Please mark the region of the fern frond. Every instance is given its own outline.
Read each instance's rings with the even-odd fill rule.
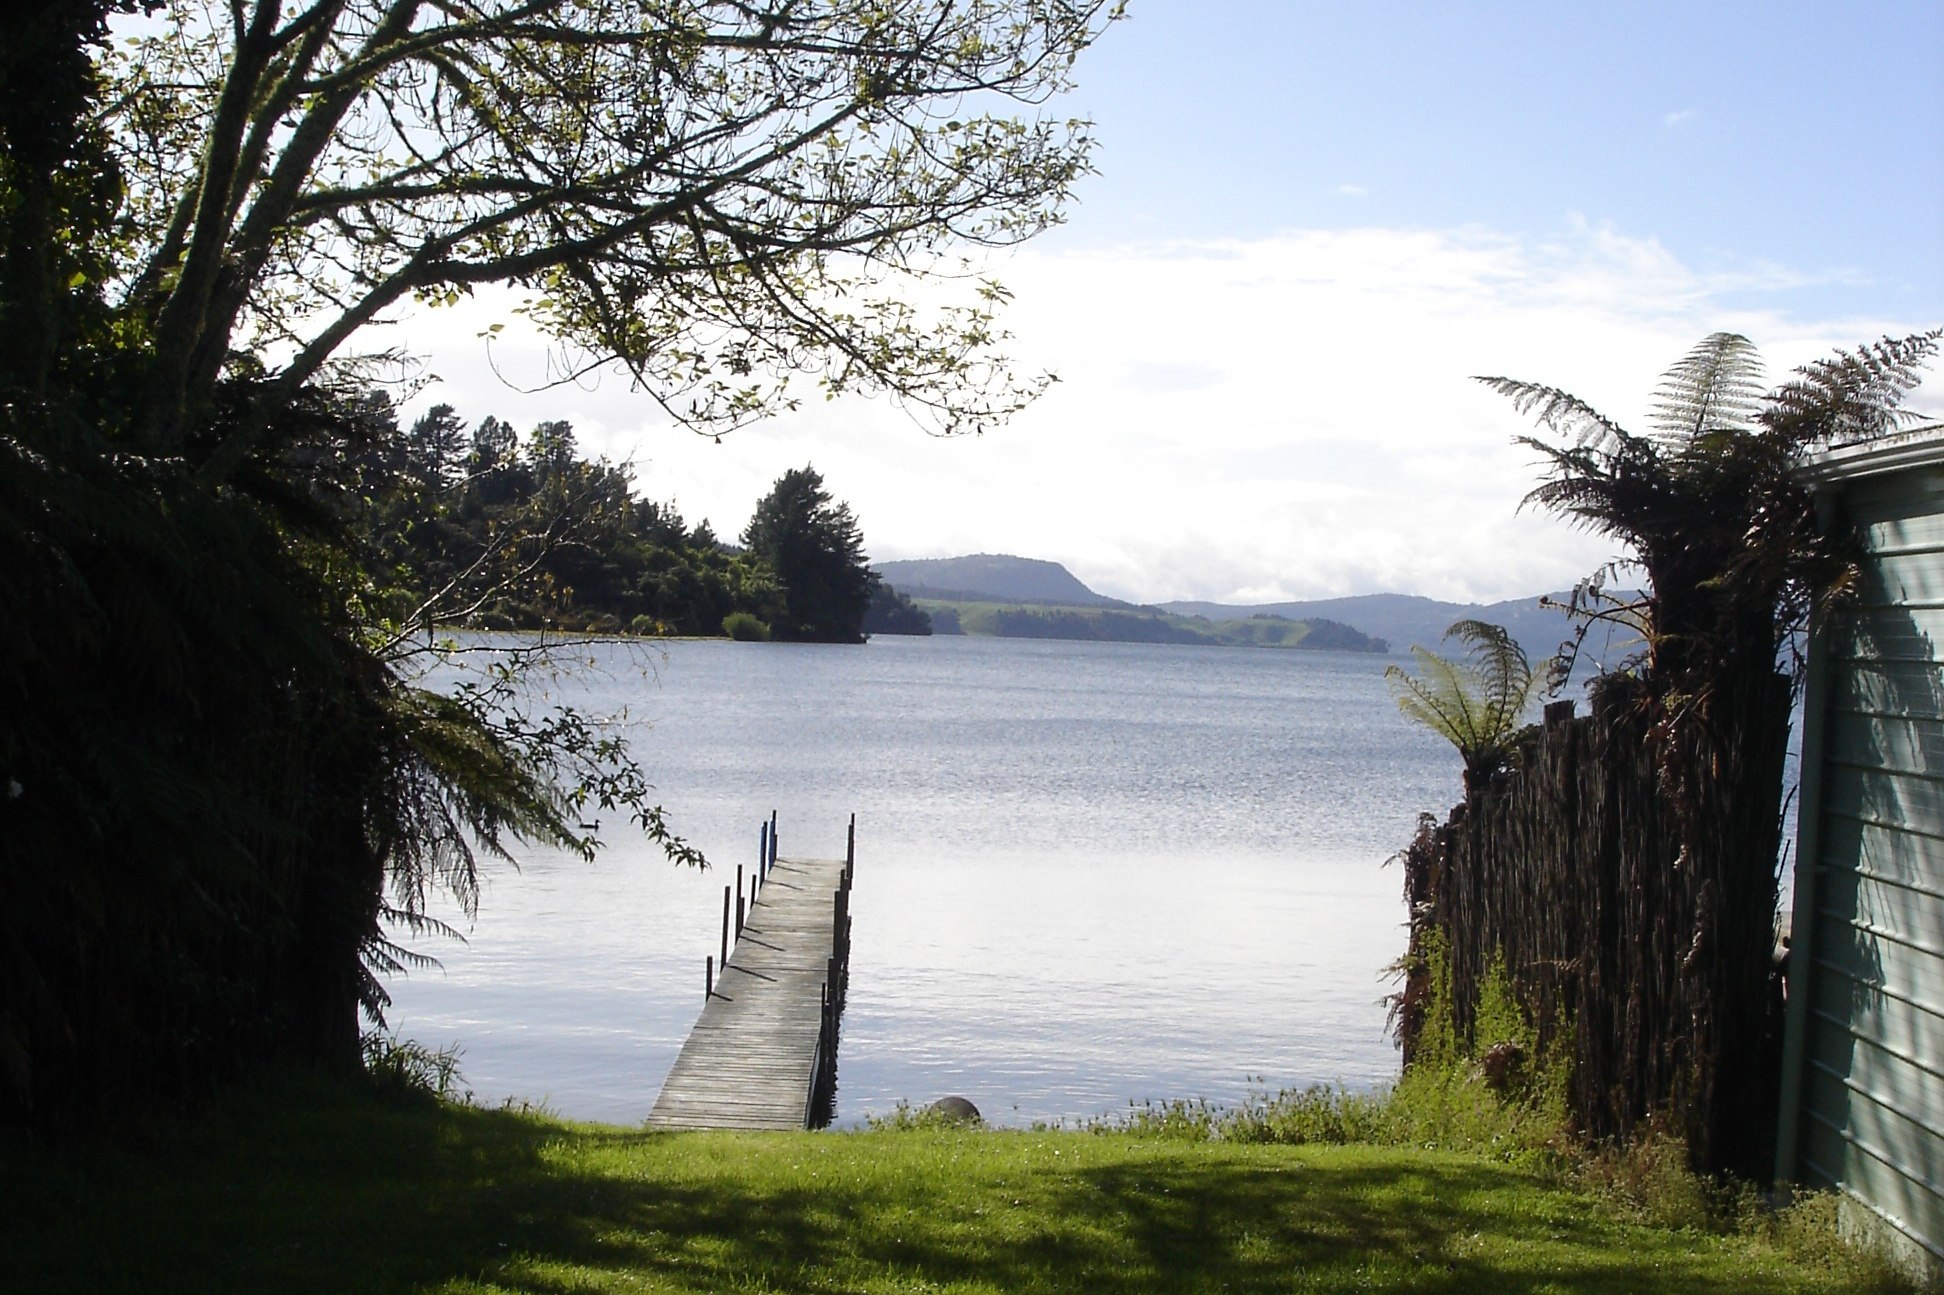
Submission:
[[[1386,668],[1386,680],[1402,713],[1451,742],[1458,749],[1472,781],[1487,777],[1504,766],[1525,712],[1542,686],[1543,676],[1533,668],[1522,648],[1501,625],[1466,619],[1450,626],[1443,638],[1462,641],[1468,649],[1462,657],[1447,657],[1415,644],[1410,650],[1420,669],[1416,676],[1395,665]]]
[[[1470,670],[1481,685],[1485,704],[1481,718],[1483,730],[1492,733],[1506,733],[1515,727],[1533,698],[1539,681],[1523,650],[1503,626],[1468,618],[1452,624],[1445,637],[1458,639],[1468,645]]]
[[[443,970],[443,963],[437,958],[410,948],[381,935],[372,934],[367,936],[361,952],[366,966],[373,971],[388,976],[396,976],[414,971],[432,971]]]
[[[1676,451],[1685,449],[1706,433],[1722,431],[1743,432],[1755,427],[1765,389],[1764,370],[1757,348],[1746,336],[1719,331],[1706,338],[1664,373],[1653,399],[1651,419],[1658,441]]]
[[[1922,417],[1902,406],[1905,394],[1921,383],[1921,370],[1937,353],[1944,328],[1899,338],[1884,337],[1850,352],[1839,349],[1830,357],[1796,368],[1794,377],[1771,394],[1761,420],[1766,429],[1791,449],[1875,439]]]
[[[1511,400],[1516,411],[1527,416],[1578,446],[1615,452],[1638,440],[1579,398],[1558,388],[1502,377],[1474,375],[1474,379]]]
[[[423,912],[381,902],[378,911],[380,921],[401,926],[415,936],[433,935],[465,944],[469,942],[465,933],[448,923]],[[428,959],[423,963],[416,962],[412,965],[438,966],[436,959]],[[406,956],[414,960],[426,957],[408,950]]]
[[[1414,676],[1395,664],[1386,668],[1386,676],[1402,714],[1450,741],[1462,751],[1475,744],[1480,728],[1477,703],[1459,662],[1441,656],[1415,644],[1410,650],[1422,673]]]

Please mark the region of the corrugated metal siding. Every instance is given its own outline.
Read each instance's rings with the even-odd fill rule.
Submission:
[[[1808,1184],[1843,1188],[1939,1260],[1944,1260],[1944,668],[1944,471],[1926,466],[1848,483],[1839,497],[1841,513],[1861,532],[1867,551],[1856,605],[1821,630],[1813,704],[1817,773],[1803,782],[1819,804],[1806,804],[1797,892],[1795,956],[1807,960],[1792,969],[1791,1087],[1800,1102],[1792,1137],[1794,1177]]]

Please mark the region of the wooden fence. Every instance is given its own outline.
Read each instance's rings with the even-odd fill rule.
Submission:
[[[1696,1167],[1763,1173],[1773,1144],[1780,1022],[1779,981],[1773,966],[1780,790],[1790,702],[1786,681],[1772,675],[1712,700],[1715,723],[1669,733],[1663,710],[1634,679],[1614,679],[1595,698],[1592,715],[1574,719],[1572,702],[1556,703],[1520,746],[1515,770],[1474,791],[1441,826],[1428,814],[1403,857],[1412,931],[1404,987],[1396,999],[1398,1032],[1408,1065],[1414,1055],[1429,991],[1425,954],[1435,934],[1448,960],[1454,1023],[1460,1044],[1470,1044],[1481,981],[1494,958],[1502,958],[1516,996],[1537,1027],[1542,1056],[1564,1044],[1571,1062],[1570,1113],[1580,1132],[1591,1138],[1628,1141],[1651,1119],[1685,1136]]]

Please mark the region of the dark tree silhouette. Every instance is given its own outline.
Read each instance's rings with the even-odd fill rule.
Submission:
[[[862,628],[866,635],[877,634],[916,636],[928,636],[933,632],[931,615],[916,605],[910,597],[879,578]]]
[[[863,641],[863,624],[878,580],[868,567],[858,523],[847,505],[834,502],[823,486],[823,478],[812,466],[787,472],[759,504],[741,539],[751,553],[769,564],[783,587],[784,611],[772,629],[776,638],[791,641],[854,643]]]
[[[463,468],[467,439],[462,420],[451,406],[443,403],[434,406],[414,422],[406,438],[406,460],[408,468],[421,485],[432,488],[438,487]]]

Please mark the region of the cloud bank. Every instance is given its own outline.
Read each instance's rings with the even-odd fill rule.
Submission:
[[[584,450],[634,462],[641,491],[733,535],[776,475],[811,461],[858,514],[872,555],[886,559],[1003,551],[1061,561],[1099,591],[1143,602],[1192,597],[1248,602],[1387,591],[1486,601],[1564,587],[1616,554],[1610,543],[1518,506],[1536,479],[1531,453],[1512,444],[1528,427],[1470,375],[1504,374],[1568,388],[1627,425],[1637,425],[1659,373],[1709,331],[1745,332],[1762,347],[1774,377],[1837,346],[1926,326],[1895,318],[1796,319],[1783,304],[1807,276],[1769,265],[1706,274],[1686,266],[1655,242],[1575,219],[1553,236],[1530,238],[1474,229],[1292,231],[1265,239],[1070,249],[1043,243],[992,265],[1017,298],[1005,317],[1021,365],[1055,371],[1061,381],[1014,424],[972,439],[934,440],[886,404],[845,399],[710,441],[674,428],[621,378],[524,395],[505,384],[537,385],[546,375],[545,345],[509,326],[487,356],[476,334],[490,322],[512,322],[502,297],[409,319],[391,338],[424,355],[441,381],[415,398],[412,411],[443,399],[472,421],[492,412],[524,428],[543,418],[571,418]]]

